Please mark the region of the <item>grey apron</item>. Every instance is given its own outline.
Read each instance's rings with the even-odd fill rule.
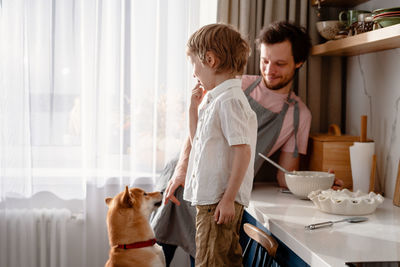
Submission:
[[[298,129],[299,123],[299,113],[298,102],[294,99],[290,99],[291,90],[288,94],[287,100],[284,104],[281,111],[278,113],[273,112],[265,108],[250,96],[251,93],[262,80],[261,75],[257,80],[252,83],[245,91],[245,93],[250,105],[255,112],[257,116],[258,127],[257,134],[256,152],[254,168],[254,173],[256,174],[262,165],[264,160],[258,156],[258,153],[268,154],[274,145],[278,138],[282,128],[283,122],[289,106],[289,103],[294,103],[294,126],[295,144],[294,157],[298,157],[297,136]]]
[[[165,205],[164,203],[153,213],[150,220],[152,228],[153,228],[157,242],[172,245],[180,246],[182,249],[193,257],[195,257],[195,235],[196,231],[195,226],[196,209],[190,202],[183,200],[183,195],[184,187],[179,186],[175,192],[175,197],[180,201],[181,205],[178,206],[170,201]],[[157,181],[156,190],[165,191],[166,187],[174,172],[179,157],[177,157],[168,163]]]
[[[192,256],[195,257],[195,223],[196,209],[190,202],[183,200],[183,188],[179,186],[175,193],[176,198],[182,203],[178,206],[169,201],[167,205],[163,205],[153,213],[151,220],[151,224],[154,230],[157,241],[162,243],[179,246]],[[284,118],[289,107],[289,103],[294,102],[295,106],[294,113],[294,132],[296,137],[298,131],[299,117],[298,103],[293,99],[289,99],[290,91],[289,93],[287,103],[284,104],[280,113],[275,113],[265,108],[251,97],[250,94],[263,78],[260,76],[257,80],[250,85],[245,91],[248,100],[250,105],[257,115],[258,127],[254,173],[257,173],[264,160],[258,156],[258,152],[265,154],[269,153],[279,136],[283,123]],[[168,182],[172,176],[177,162],[177,158],[168,163],[157,181],[156,190],[165,191]],[[297,138],[295,147],[294,156],[298,156],[297,145]]]

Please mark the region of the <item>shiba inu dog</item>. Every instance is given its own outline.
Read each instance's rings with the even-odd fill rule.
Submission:
[[[152,267],[165,266],[165,259],[162,249],[156,242],[154,233],[149,223],[149,215],[162,204],[162,192],[157,192],[147,193],[139,188],[134,188],[128,189],[127,185],[125,191],[119,193],[113,198],[106,198],[105,201],[108,206],[107,221],[109,242],[111,248],[109,254],[109,258],[105,266],[110,267],[136,266],[139,267]]]

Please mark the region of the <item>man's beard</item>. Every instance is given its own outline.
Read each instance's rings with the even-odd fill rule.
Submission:
[[[296,71],[294,71],[292,75],[288,79],[284,80],[281,82],[275,85],[273,85],[269,84],[265,77],[263,77],[264,82],[267,88],[271,90],[279,90],[285,87],[286,86],[293,80],[296,73]]]
[[[292,81],[294,76],[291,77],[291,78],[281,82],[275,85],[274,86],[270,84],[264,79],[264,81],[266,85],[267,88],[271,90],[277,90],[281,89],[287,85]]]

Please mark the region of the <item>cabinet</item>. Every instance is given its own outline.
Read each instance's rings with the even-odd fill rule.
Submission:
[[[278,243],[278,248],[276,256],[276,260],[273,266],[281,266],[302,267],[309,267],[309,265],[304,261],[281,241],[275,236],[274,237]],[[240,243],[244,251],[244,249],[249,239],[247,235],[244,232],[243,228],[243,224],[248,223],[256,226],[265,232],[271,234],[269,230],[265,228],[263,224],[258,221],[251,215],[245,210],[243,214],[240,232]],[[256,244],[252,244],[254,246],[249,248],[250,252],[250,257],[254,257],[256,253]],[[248,262],[244,263],[244,267],[248,267]]]

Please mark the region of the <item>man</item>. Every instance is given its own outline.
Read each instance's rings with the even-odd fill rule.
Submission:
[[[309,131],[311,123],[311,114],[307,107],[292,90],[294,76],[307,59],[311,45],[309,36],[304,29],[286,22],[278,22],[270,25],[262,30],[257,41],[258,48],[260,52],[260,70],[262,77],[256,76],[242,76],[242,88],[247,88],[245,92],[251,105],[258,115],[258,132],[257,151],[269,156],[280,150],[279,164],[290,171],[299,169],[300,158],[298,154],[306,154]],[[277,179],[280,186],[286,187],[283,171],[278,171]],[[255,173],[257,173],[263,163],[261,158],[256,155],[258,159],[255,163]]]
[[[250,76],[246,75],[242,77],[242,87],[252,108],[256,112],[258,124],[258,130],[254,174],[260,169],[263,161],[257,154],[260,152],[269,156],[280,150],[279,164],[289,170],[298,170],[300,161],[299,154],[306,154],[308,138],[311,121],[311,114],[307,107],[292,90],[294,76],[307,59],[311,45],[310,39],[305,29],[287,22],[278,22],[270,25],[262,30],[257,41],[260,52],[260,66],[261,76]],[[182,199],[183,188],[185,184],[185,180],[191,146],[188,138],[185,143],[177,162],[170,163],[160,178],[160,183],[164,182],[164,186],[159,186],[158,190],[163,190],[167,181],[165,196],[165,204],[160,208],[152,219],[152,223],[157,239],[163,246],[166,257],[167,265],[169,265],[177,245],[181,247],[193,257],[195,253],[195,209],[187,202]],[[278,183],[282,188],[287,186],[282,172],[278,171],[277,176]]]

